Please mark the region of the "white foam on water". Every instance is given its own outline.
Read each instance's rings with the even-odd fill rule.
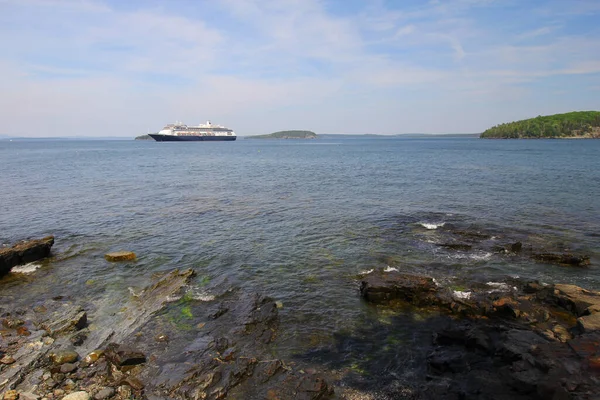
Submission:
[[[392,268],[394,267],[387,266],[384,270],[384,272],[391,272],[393,271],[398,272],[398,269],[396,268]]]
[[[480,254],[474,254],[470,255],[470,258],[475,260],[482,261],[489,260],[492,256],[494,254],[490,253],[484,253]]]
[[[431,223],[421,222],[418,224],[429,230],[434,230],[445,225],[445,222],[436,224],[435,223]]]
[[[181,296],[167,296],[166,301],[167,302],[174,302],[179,300],[183,297]]]
[[[489,291],[490,293],[496,291],[509,291],[511,290],[516,291],[518,287],[512,286],[512,287],[505,283],[499,282],[492,282],[490,281],[485,284],[494,288],[493,290]]]
[[[457,298],[458,299],[469,299],[472,293],[473,292],[461,291],[453,291],[453,297]]]
[[[372,269],[368,270],[362,271],[358,274],[361,275],[366,275],[371,273],[374,272],[374,269]]]
[[[198,288],[192,288],[188,293],[194,301],[195,300],[205,302],[214,301],[216,298],[216,296],[209,293],[202,289]]]
[[[34,262],[19,266],[12,267],[11,272],[25,274],[29,274],[34,272],[42,266],[43,265]]]

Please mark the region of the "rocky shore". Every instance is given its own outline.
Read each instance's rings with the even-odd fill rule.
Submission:
[[[390,399],[600,399],[600,293],[565,284],[545,284],[508,278],[504,282],[470,283],[460,290],[442,285],[430,276],[403,273],[394,268],[370,271],[356,278],[357,293],[380,320],[374,324],[366,324],[353,333],[332,332],[333,344],[321,345],[290,360],[272,356],[280,328],[279,303],[264,294],[226,288],[206,302],[185,298],[183,292],[196,278],[193,270],[176,270],[157,276],[151,285],[130,295],[121,312],[101,321],[93,309],[86,309],[82,302],[67,295],[50,298],[38,298],[27,308],[15,308],[6,303],[0,307],[0,398],[7,399],[238,399],[322,399],[335,398],[361,400]],[[539,253],[542,261],[585,267],[590,258],[564,253]],[[536,253],[515,242],[495,250],[535,258]],[[485,238],[462,235],[462,243],[446,243],[478,246]],[[28,260],[22,244],[10,248],[10,257]],[[418,346],[402,343],[409,336]],[[48,237],[35,246],[51,243]]]
[[[514,280],[505,284],[459,291],[441,287],[431,277],[402,274],[396,271],[377,271],[362,277],[360,289],[361,295],[370,303],[392,307],[412,306],[437,310],[448,319],[444,327],[433,333],[431,350],[427,357],[427,375],[422,382],[436,398],[464,398],[513,399],[517,398],[556,399],[587,399],[600,397],[600,293],[565,284],[542,285],[537,282],[521,282]]]
[[[16,244],[11,247],[5,248],[0,248],[0,277],[9,273],[13,267],[32,262],[48,257],[50,254],[50,250],[54,243],[54,236],[50,236],[37,240],[23,241]]]

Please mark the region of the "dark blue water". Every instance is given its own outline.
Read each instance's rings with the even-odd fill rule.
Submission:
[[[429,274],[444,282],[499,281],[508,276],[538,279],[544,282],[567,282],[600,290],[600,140],[510,141],[451,138],[343,138],[306,141],[239,140],[233,143],[160,143],[149,141],[0,140],[0,242],[7,244],[26,238],[55,234],[54,258],[24,281],[11,282],[13,300],[23,284],[45,293],[65,293],[87,298],[128,297],[128,287],[144,287],[156,272],[192,267],[199,273],[198,285],[188,290],[204,299],[230,288],[261,291],[282,302],[282,331],[278,342],[282,349],[295,349],[310,336],[316,342],[349,324],[366,311],[357,294],[356,275],[364,270],[388,266],[406,271]],[[520,241],[536,251],[569,251],[590,256],[592,265],[585,269],[535,263],[527,257],[502,255],[490,250],[493,246]],[[102,256],[114,250],[132,250],[139,256],[136,263],[110,264]],[[474,244],[472,251],[458,251],[438,246],[442,243],[467,240]],[[482,236],[473,242],[470,232]]]

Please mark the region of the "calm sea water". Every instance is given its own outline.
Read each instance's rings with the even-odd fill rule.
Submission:
[[[150,141],[0,140],[0,243],[11,243],[21,239],[55,235],[54,259],[29,276],[1,280],[3,301],[19,301],[40,293],[61,294],[96,300],[111,298],[113,308],[129,295],[128,288],[140,288],[149,283],[154,273],[179,268],[194,268],[200,276],[189,291],[205,301],[229,288],[266,293],[283,303],[279,348],[292,352],[305,345],[309,336],[316,342],[348,327],[367,310],[358,297],[356,274],[372,268],[392,267],[405,271],[430,274],[449,285],[473,281],[500,281],[508,276],[538,279],[544,282],[567,282],[600,290],[600,140],[489,141],[470,138],[353,138],[343,137],[304,141],[239,140],[233,143],[159,143]],[[535,263],[526,257],[497,254],[490,248],[517,241],[540,251],[570,251],[591,256],[592,266],[585,269]],[[113,264],[104,261],[103,254],[118,250],[133,250],[138,256],[138,262]],[[438,245],[468,240],[475,244],[470,251],[453,250]]]

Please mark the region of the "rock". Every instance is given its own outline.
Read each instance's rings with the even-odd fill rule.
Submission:
[[[460,243],[441,243],[443,244],[438,244],[438,246],[446,248],[453,250],[462,251],[468,251],[472,249],[472,245],[468,244]]]
[[[89,394],[87,392],[83,391],[77,391],[79,392],[74,392],[67,395],[62,398],[62,400],[89,400],[90,398]]]
[[[91,352],[84,358],[83,362],[87,364],[92,364],[96,362],[103,354],[104,353],[103,350],[95,350]]]
[[[15,361],[15,360],[12,356],[6,355],[0,359],[0,363],[2,364],[9,365],[14,363]]]
[[[129,261],[137,259],[135,253],[128,251],[118,251],[120,252],[115,252],[109,253],[104,256],[107,261],[112,262]]]
[[[56,365],[61,365],[67,363],[72,363],[76,361],[79,357],[78,353],[72,350],[58,350],[49,354],[49,359]]]
[[[594,314],[583,316],[577,319],[578,326],[582,332],[587,333],[595,331],[600,331],[600,312],[595,312]]]
[[[493,250],[500,253],[509,253],[516,254],[521,252],[523,246],[521,242],[516,242],[510,244],[494,246]]]
[[[576,266],[586,266],[590,265],[590,260],[589,256],[579,256],[568,253],[534,253],[530,256],[535,260],[541,262],[555,264],[567,265]]]
[[[142,364],[146,362],[146,358],[144,354],[140,352],[127,348],[116,343],[110,343],[107,347],[104,354],[105,354],[106,359],[116,366],[119,367]]]
[[[572,335],[570,334],[566,328],[561,325],[557,325],[552,328],[553,335],[557,339],[562,342],[566,342],[571,339],[572,339]]]
[[[388,273],[380,271],[371,273],[363,278],[360,285],[360,294],[368,301],[377,304],[386,303],[392,300],[402,300],[416,305],[429,304],[437,303],[435,296],[437,287],[433,279],[429,277],[405,274],[394,271]]]
[[[101,389],[94,397],[95,400],[103,400],[111,397],[115,395],[115,391],[114,389],[110,387],[106,387],[106,388]]]
[[[536,349],[537,346],[548,342],[547,340],[534,332],[526,330],[520,330],[514,329],[507,332],[503,335],[503,342],[499,352],[504,358],[512,360],[520,360],[527,357],[527,354]]]
[[[600,311],[600,292],[589,291],[574,285],[562,284],[556,284],[547,288],[541,293],[539,295],[542,299],[555,304],[572,312],[577,316],[582,316],[594,314]]]
[[[70,305],[69,309],[65,311],[64,307],[58,311],[58,313],[47,316],[47,318],[44,322],[40,324],[41,328],[47,331],[49,335],[54,336],[70,331],[76,331],[84,328],[87,324],[87,313],[79,306]]]
[[[122,381],[122,385],[123,384],[130,386],[133,389],[137,391],[143,390],[144,386],[144,385],[140,380],[135,377],[131,376],[128,377]]]
[[[39,400],[40,398],[40,396],[30,392],[21,392],[19,398],[19,400]]]
[[[54,243],[54,236],[50,236],[37,240],[24,241],[16,244],[12,247],[0,249],[0,276],[7,274],[14,266],[33,262],[49,256],[51,247]]]
[[[19,398],[19,393],[15,390],[10,390],[6,392],[3,397],[4,400],[18,400]]]
[[[60,372],[65,374],[70,373],[77,369],[77,367],[75,364],[71,363],[65,363],[60,366]]]

